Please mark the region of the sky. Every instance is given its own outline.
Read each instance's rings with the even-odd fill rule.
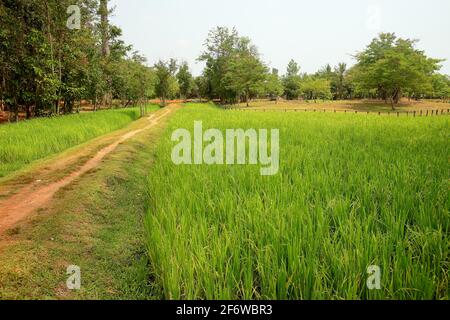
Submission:
[[[194,75],[200,75],[204,67],[203,63],[195,61],[203,50],[203,44],[210,30],[218,26],[236,27],[240,35],[249,37],[258,48],[263,60],[272,68],[278,68],[283,75],[291,58],[299,63],[303,72],[313,73],[326,64],[337,65],[340,61],[351,65],[355,62],[352,57],[356,52],[361,51],[381,32],[394,32],[402,38],[419,39],[418,48],[425,51],[430,57],[450,60],[450,0],[254,0],[111,0],[111,6],[116,8],[110,21],[123,29],[123,40],[147,57],[150,65],[160,60],[174,58],[188,62]],[[441,72],[450,74],[450,61],[445,61]]]

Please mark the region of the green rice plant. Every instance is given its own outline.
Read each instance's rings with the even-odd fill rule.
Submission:
[[[449,299],[449,248],[450,244],[449,181],[448,163],[450,146],[448,117],[422,118],[392,118],[373,115],[306,113],[276,113],[225,111],[210,105],[190,105],[173,116],[157,151],[157,160],[149,173],[148,188],[149,209],[146,217],[147,247],[155,278],[167,299]],[[258,165],[174,165],[171,160],[172,149],[176,143],[171,141],[172,131],[181,128],[192,129],[196,120],[202,120],[205,128],[280,129],[280,172],[274,176],[260,176]],[[381,290],[369,290],[367,286],[367,268],[373,264],[382,269]]]
[[[133,121],[138,119],[140,114],[137,108],[125,109],[110,110],[93,113],[84,113],[52,118],[40,118],[14,124],[0,125],[0,177],[3,177],[28,165],[34,161],[53,155],[94,138],[124,127]],[[150,108],[154,110],[156,106]]]

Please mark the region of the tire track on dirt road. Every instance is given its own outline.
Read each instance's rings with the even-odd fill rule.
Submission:
[[[176,106],[170,106],[159,114],[156,113],[147,118],[149,122],[144,128],[138,129],[128,132],[120,137],[117,141],[105,147],[99,151],[80,168],[61,179],[46,185],[42,185],[37,181],[27,185],[19,190],[17,193],[8,198],[0,200],[0,235],[16,225],[16,224],[29,216],[34,212],[49,203],[56,193],[63,188],[69,185],[77,179],[91,170],[97,167],[106,156],[115,150],[118,146],[140,133],[157,125],[159,121],[167,116],[177,108]]]

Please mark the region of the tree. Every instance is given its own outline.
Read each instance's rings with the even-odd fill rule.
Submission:
[[[301,81],[300,68],[297,62],[291,60],[288,65],[286,74],[282,81],[284,88],[284,93],[288,100],[298,99],[301,93],[300,86]]]
[[[164,107],[166,106],[166,100],[174,97],[179,91],[179,87],[177,82],[173,75],[170,67],[170,63],[162,62],[164,61],[160,61],[154,66],[156,73],[156,82],[155,91],[157,95],[161,100]]]
[[[356,55],[357,62],[355,80],[360,88],[367,90],[376,90],[379,96],[383,98],[386,102],[390,101],[393,111],[398,103],[403,93],[407,92],[412,95],[419,95],[430,90],[432,75],[440,68],[439,64],[442,60],[428,58],[423,51],[415,49],[416,40],[413,40],[397,38],[392,32],[386,34],[380,34],[379,38],[374,39],[370,45],[362,52]]]
[[[337,99],[341,100],[344,99],[347,91],[346,88],[345,78],[347,69],[347,65],[344,63],[339,63],[337,67],[335,68],[336,82],[336,93]]]
[[[135,51],[131,57],[115,63],[114,64],[115,71],[113,79],[113,91],[116,98],[121,99],[124,107],[128,107],[130,105],[137,105],[145,101],[149,98],[154,95],[156,79],[155,72],[150,68],[144,65],[147,60],[136,52]]]
[[[236,29],[231,29],[224,27],[217,27],[209,32],[208,37],[204,44],[205,50],[197,60],[206,62],[206,66],[203,73],[203,76],[208,79],[210,89],[208,94],[210,99],[216,98],[220,99],[222,103],[227,101],[231,101],[235,99],[236,93],[231,90],[225,85],[224,78],[231,60],[237,49],[239,38],[239,36]]]
[[[284,88],[280,78],[278,74],[278,70],[274,69],[273,69],[271,74],[268,74],[265,81],[264,85],[265,89],[264,90],[267,95],[272,99],[278,101],[278,97],[282,95],[284,91]]]
[[[432,91],[427,95],[432,98],[436,98],[440,99],[444,101],[450,99],[450,76],[439,74],[434,74],[431,81],[432,83]]]
[[[295,62],[292,58],[289,63],[288,62],[286,77],[298,76],[300,72],[300,67],[297,62]]]
[[[231,58],[224,78],[224,87],[231,92],[234,92],[238,100],[241,96],[248,106],[250,98],[255,95],[264,91],[264,83],[267,73],[267,69],[263,62],[260,59],[256,48],[253,46],[248,38],[241,38],[239,41],[237,50]]]
[[[189,67],[187,62],[183,62],[179,68],[177,76],[177,78],[179,85],[180,89],[180,93],[183,99],[187,99],[191,93],[194,87],[194,82],[193,77],[189,70]]]
[[[203,76],[199,76],[194,79],[195,84],[194,88],[197,98],[201,98],[200,99],[209,97],[211,91],[210,84],[207,78]]]
[[[321,99],[325,100],[327,99],[331,99],[332,95],[330,87],[330,81],[325,79],[316,78],[310,77],[305,77],[301,84],[301,89],[302,93],[307,100],[314,100]]]

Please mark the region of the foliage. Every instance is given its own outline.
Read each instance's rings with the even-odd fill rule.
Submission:
[[[264,83],[264,92],[272,99],[276,99],[284,93],[284,89],[283,84],[278,74],[278,70],[274,69],[271,74],[268,74]]]
[[[187,62],[183,62],[179,68],[177,75],[178,85],[179,83],[180,94],[183,98],[187,98],[191,95],[195,85],[193,76],[192,75],[189,70],[189,67]]]
[[[121,30],[109,24],[107,18],[107,1],[89,0],[70,1],[66,0],[5,0],[0,3],[0,74],[1,100],[17,121],[19,112],[24,111],[28,118],[37,115],[72,113],[77,101],[91,100],[95,107],[101,103],[110,104],[111,97],[105,100],[106,95],[116,94],[115,98],[130,101],[144,99],[152,85],[152,81],[145,82],[149,89],[136,88],[135,77],[148,80],[151,76],[143,62],[128,56],[131,49],[120,40]],[[81,10],[81,29],[68,29],[67,24],[69,17],[66,9],[75,3]],[[120,75],[115,76],[118,68]]]
[[[200,61],[206,61],[206,66],[203,75],[207,80],[210,89],[208,93],[210,99],[217,98],[224,102],[232,103],[241,98],[248,102],[250,97],[264,91],[264,82],[266,78],[268,70],[260,59],[257,48],[251,43],[250,39],[244,37],[240,37],[235,29],[231,30],[225,27],[217,27],[215,30],[211,30],[205,43],[205,50],[199,58]]]
[[[163,106],[167,105],[165,100],[173,98],[177,96],[180,90],[178,83],[175,77],[176,68],[174,66],[174,59],[167,63],[160,60],[154,67],[156,74],[156,78],[157,78],[155,90],[157,96],[161,98]]]
[[[386,34],[380,34],[379,38],[374,39],[370,45],[362,52],[356,56],[357,62],[354,80],[359,87],[368,90],[376,90],[379,96],[392,104],[392,109],[398,103],[403,94],[407,93],[411,97],[420,97],[432,89],[432,75],[440,68],[439,64],[440,60],[429,58],[421,51],[415,48],[417,41],[413,40],[397,38],[392,32]]]
[[[298,64],[293,60],[291,60],[288,65],[286,75],[283,79],[284,92],[287,99],[289,100],[298,99],[301,93],[301,89],[300,89],[302,78],[300,74],[300,68]]]
[[[330,81],[323,79],[315,79],[310,77],[306,77],[301,83],[301,90],[303,95],[306,100],[318,100],[316,99],[328,100],[332,98],[332,94],[330,88]]]

